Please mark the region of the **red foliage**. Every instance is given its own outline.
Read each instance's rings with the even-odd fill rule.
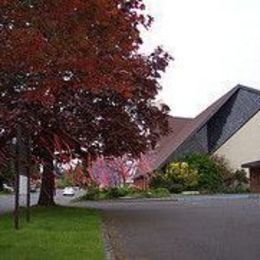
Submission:
[[[87,172],[86,170],[85,172],[81,164],[79,164],[75,166],[77,167],[70,166],[70,169],[64,172],[64,176],[62,176],[72,184],[70,185],[82,187],[87,187],[94,183]]]
[[[139,48],[142,43],[140,32],[140,25],[148,29],[152,23],[152,18],[143,14],[144,5],[142,0],[9,0],[0,0],[0,126],[2,130],[0,138],[2,152],[3,157],[6,152],[4,144],[14,136],[17,122],[21,124],[25,133],[31,135],[33,143],[33,155],[41,161],[46,155],[46,151],[57,159],[66,160],[76,157],[81,157],[94,159],[98,156],[120,156],[125,153],[135,157],[145,150],[154,146],[160,134],[166,134],[168,130],[166,115],[169,109],[164,105],[161,110],[151,104],[161,87],[158,81],[160,74],[166,67],[171,59],[169,55],[159,48],[150,55],[146,56],[139,53]]]

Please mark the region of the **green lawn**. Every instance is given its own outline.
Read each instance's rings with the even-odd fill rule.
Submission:
[[[21,225],[21,229],[17,231],[13,230],[11,213],[0,216],[0,260],[8,259],[13,260],[38,260],[42,259],[46,260],[73,259],[78,259],[82,260],[87,259],[91,260],[100,259],[104,259],[104,253],[101,228],[101,218],[98,212],[94,210],[81,209],[77,208],[55,207],[50,209],[42,208],[34,208],[32,214],[32,219],[31,223],[26,223],[23,218]]]

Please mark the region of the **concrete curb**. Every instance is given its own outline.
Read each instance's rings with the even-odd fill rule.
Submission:
[[[104,220],[102,216],[102,230],[104,245],[105,256],[106,260],[115,260],[115,257],[113,252],[113,248],[112,246],[110,237]]]
[[[123,239],[120,235],[112,218],[107,217],[107,216],[102,214],[103,226],[103,233],[105,244],[105,255],[107,260],[126,260],[128,259],[125,253],[123,248],[124,248],[121,242]]]
[[[216,194],[212,195],[174,195],[169,197],[159,198],[122,198],[111,200],[89,201],[88,201],[73,202],[69,205],[74,206],[82,207],[82,203],[84,208],[85,207],[97,207],[100,205],[108,206],[114,204],[114,205],[127,204],[134,204],[154,202],[173,202],[177,203],[179,202],[183,202],[190,203],[188,202],[209,201],[215,201],[228,200],[226,201],[235,200],[260,200],[260,194]]]

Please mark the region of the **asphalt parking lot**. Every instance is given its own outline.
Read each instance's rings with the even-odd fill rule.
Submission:
[[[103,215],[111,242],[115,259],[121,259],[182,260],[260,260],[260,201],[258,197],[234,197],[214,198],[214,196],[207,198],[192,198],[175,201],[156,201],[132,203],[130,202],[120,203],[102,204],[98,207],[103,210]]]

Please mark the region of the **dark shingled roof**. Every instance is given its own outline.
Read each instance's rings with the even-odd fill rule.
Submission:
[[[173,151],[172,146],[173,148],[173,141],[177,140],[179,135],[181,134],[183,130],[192,120],[192,118],[175,117],[169,116],[169,125],[171,129],[171,133],[167,135],[162,137],[156,146],[155,150],[149,152],[148,155],[151,159],[152,167],[154,169],[156,169],[165,158],[167,155],[172,153]]]
[[[161,168],[167,160],[176,150],[179,147],[188,139],[198,132],[219,110],[238,90],[242,89],[252,91],[260,94],[260,91],[240,85],[238,85],[220,98],[216,101],[210,106],[196,117],[194,119],[188,118],[169,117],[169,121],[172,132],[168,136],[162,137],[161,141],[158,144],[154,151],[148,153],[153,155],[152,163],[153,169]]]

